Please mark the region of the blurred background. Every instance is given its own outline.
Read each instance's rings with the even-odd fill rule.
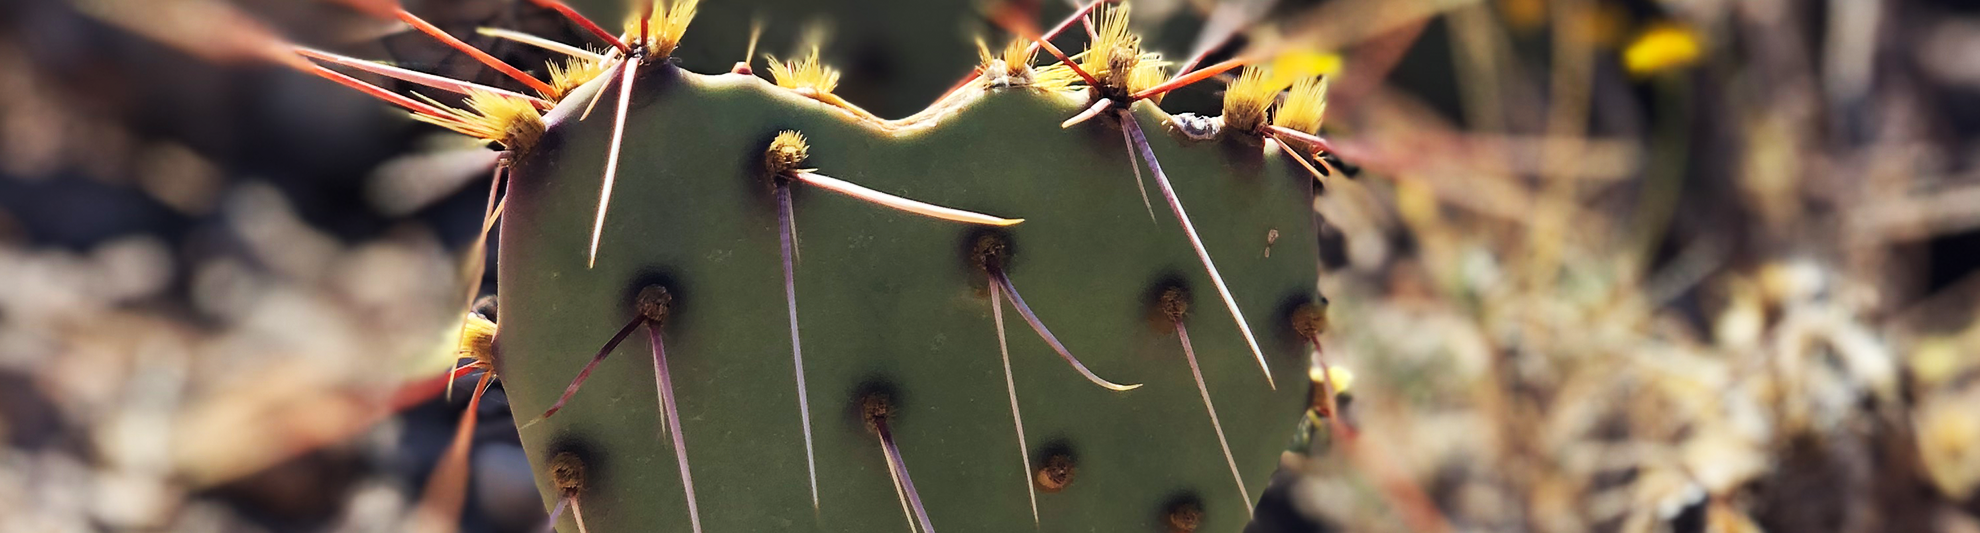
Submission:
[[[1344,60],[1333,86],[1327,131],[1361,176],[1330,181],[1315,207],[1324,218],[1322,290],[1334,301],[1328,356],[1360,375],[1347,416],[1364,430],[1364,445],[1344,451],[1317,437],[1286,454],[1253,532],[1403,531],[1426,522],[1464,531],[1980,531],[1980,119],[1980,5],[1940,0],[1132,0],[1148,48],[1183,58],[1207,35],[1240,32],[1212,61],[1272,35],[1310,35]],[[478,228],[486,192],[485,150],[345,88],[280,67],[226,59],[201,48],[256,20],[297,43],[499,86],[510,82],[420,35],[328,2],[304,0],[6,0],[0,12],[0,531],[398,531],[467,403],[444,398],[432,361],[449,358],[464,285],[495,292],[493,278],[462,280],[461,265]],[[884,117],[904,117],[930,103],[976,64],[975,38],[1006,39],[974,1],[762,0],[705,4],[677,57],[690,70],[719,73],[745,57],[753,21],[764,29],[756,52],[790,56],[812,41],[846,74],[837,94]],[[479,407],[465,531],[534,531],[543,514],[499,389]],[[408,9],[516,65],[544,65],[547,54],[474,33],[487,26],[582,43],[571,24],[522,0],[408,0]],[[1215,114],[1221,82],[1175,92],[1165,109]],[[615,0],[572,2],[601,22],[623,17]],[[1038,20],[1059,20],[1069,3],[1041,0]]]

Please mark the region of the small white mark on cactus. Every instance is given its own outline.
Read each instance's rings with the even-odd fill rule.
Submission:
[[[1269,228],[1266,239],[1266,243],[1263,254],[1265,258],[1270,258],[1272,248],[1276,243],[1280,236],[1279,230]]]
[[[1220,136],[1223,124],[1223,117],[1206,117],[1190,113],[1182,113],[1171,116],[1170,126],[1189,140],[1200,142],[1212,141]]]

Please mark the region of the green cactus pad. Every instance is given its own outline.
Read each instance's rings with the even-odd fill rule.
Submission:
[[[670,66],[648,66],[635,83],[618,181],[594,269],[585,262],[618,89],[598,84],[561,104],[581,109],[595,89],[608,93],[587,120],[570,112],[514,164],[500,239],[500,374],[519,420],[529,420],[554,402],[594,351],[633,317],[631,298],[645,284],[662,283],[675,295],[664,338],[704,531],[897,531],[907,527],[877,438],[857,416],[859,395],[878,386],[892,391],[897,413],[889,424],[935,529],[945,532],[1033,530],[1026,486],[1053,449],[1072,452],[1077,474],[1063,491],[1037,494],[1038,531],[1166,531],[1165,509],[1192,500],[1203,510],[1201,531],[1239,532],[1250,516],[1221,454],[1174,330],[1151,318],[1158,289],[1180,282],[1195,298],[1186,324],[1250,496],[1260,496],[1307,403],[1307,346],[1289,329],[1289,309],[1315,295],[1316,259],[1308,175],[1280,155],[1265,155],[1255,141],[1190,142],[1165,131],[1166,116],[1152,104],[1137,104],[1135,112],[1270,362],[1279,389],[1272,391],[1170,211],[1156,195],[1153,221],[1144,207],[1118,125],[1100,118],[1065,130],[1058,123],[1087,107],[1080,94],[1022,89],[969,90],[914,118],[876,124],[746,75],[693,75]],[[688,531],[689,523],[673,452],[662,433],[650,351],[643,334],[623,343],[560,413],[521,431],[547,507],[557,502],[547,463],[560,450],[583,454],[589,474],[579,497],[589,531]],[[773,187],[761,168],[764,148],[783,129],[803,132],[818,173],[933,204],[1026,220],[1000,231],[1013,247],[1007,272],[1026,301],[1069,349],[1101,377],[1146,386],[1120,393],[1089,384],[1005,306],[1005,325],[1032,465],[1020,466],[984,272],[968,262],[970,243],[985,229],[897,212],[796,183],[793,188],[798,249],[797,294],[821,505],[812,509],[788,329]],[[567,512],[559,530],[577,531]]]

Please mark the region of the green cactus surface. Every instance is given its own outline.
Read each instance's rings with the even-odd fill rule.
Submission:
[[[1202,512],[1200,531],[1239,532],[1264,488],[1309,401],[1308,344],[1291,330],[1291,309],[1317,297],[1311,176],[1287,159],[1238,134],[1194,142],[1167,130],[1170,117],[1150,102],[1135,103],[1134,113],[1263,349],[1278,387],[1272,389],[1151,177],[1152,216],[1140,193],[1118,121],[1106,116],[1064,129],[1059,123],[1089,106],[1081,92],[967,88],[913,118],[878,123],[744,74],[699,75],[659,63],[641,69],[633,87],[620,168],[594,266],[587,267],[587,252],[612,130],[617,83],[594,83],[560,104],[542,141],[514,158],[499,243],[501,329],[496,348],[500,376],[520,422],[553,404],[595,351],[634,318],[633,296],[649,285],[663,285],[673,298],[662,332],[703,531],[897,531],[908,525],[878,438],[861,415],[865,395],[884,390],[894,411],[887,425],[936,531],[1171,531],[1172,510],[1193,505]],[[564,495],[549,473],[552,456],[569,451],[584,460],[584,486],[576,491],[589,531],[689,531],[690,521],[674,454],[657,405],[653,359],[644,333],[629,336],[559,413],[521,430],[547,509]],[[809,138],[808,168],[888,194],[1025,221],[993,229],[915,216],[793,182],[797,253],[795,284],[819,495],[813,508],[785,302],[777,201],[762,155],[774,136],[790,129]],[[1083,378],[1004,304],[1004,325],[1029,464],[1021,464],[985,271],[971,261],[971,248],[986,234],[1009,243],[1006,274],[1041,320],[1091,371],[1112,381],[1145,385],[1130,391],[1105,390]],[[1172,323],[1156,307],[1160,293],[1181,285],[1194,302],[1184,322],[1246,490],[1234,484]],[[1075,475],[1060,491],[1037,491],[1035,528],[1028,489],[1040,467],[1071,457]],[[577,118],[596,90],[606,93],[590,118]],[[567,512],[558,530],[579,531]]]

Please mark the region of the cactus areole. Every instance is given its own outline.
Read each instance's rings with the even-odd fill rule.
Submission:
[[[746,74],[699,75],[652,60],[633,79],[616,182],[592,267],[587,257],[614,118],[605,111],[579,119],[589,101],[616,102],[622,83],[601,76],[549,111],[540,141],[514,154],[500,234],[498,368],[519,421],[548,409],[598,347],[635,322],[654,333],[628,336],[559,412],[521,430],[547,510],[576,496],[589,531],[1130,531],[1170,531],[1177,502],[1189,502],[1202,531],[1241,531],[1311,395],[1304,384],[1310,346],[1292,326],[1292,311],[1317,297],[1310,174],[1242,134],[1195,142],[1166,130],[1171,118],[1148,101],[1129,106],[1247,322],[1279,387],[1270,387],[1230,312],[1213,297],[1181,315],[1163,312],[1161,295],[1177,287],[1214,296],[1213,283],[1173,213],[1145,205],[1117,117],[1106,116],[1063,129],[1059,123],[1092,105],[1085,91],[972,85],[907,120],[880,121]],[[795,177],[802,172],[949,209],[1009,217],[1007,226],[955,222],[895,209]],[[1231,456],[1227,462],[1179,342],[1177,321],[1184,322]],[[587,465],[581,488],[551,475],[570,453]],[[780,133],[795,131],[808,146],[801,155],[784,145],[765,158]],[[646,318],[654,286],[666,290],[664,320]],[[1095,376],[1139,387],[1103,388],[1068,364],[1073,357]],[[987,234],[999,243],[991,267],[979,247]],[[579,531],[570,512],[557,528]],[[1269,234],[1285,235],[1267,256]],[[881,416],[866,404],[885,399]]]

